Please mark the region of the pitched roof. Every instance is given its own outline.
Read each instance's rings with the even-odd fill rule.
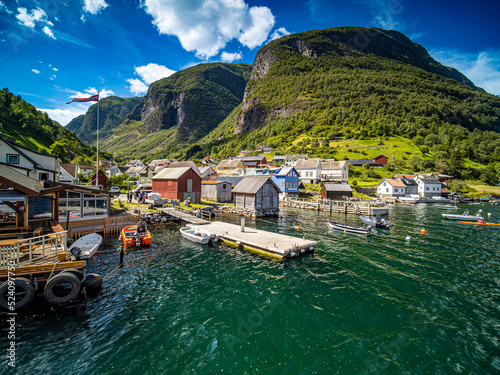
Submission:
[[[390,179],[386,179],[386,180],[391,186],[396,187],[406,187],[406,186],[402,181],[398,180]]]
[[[343,168],[346,163],[346,161],[333,161],[328,162],[321,162],[321,166],[322,170],[338,170]]]
[[[219,175],[218,177],[217,175],[216,181],[224,181],[230,183],[231,183],[232,186],[235,186],[245,177],[241,176],[235,176]]]
[[[41,182],[22,174],[4,165],[0,165],[0,182],[4,183],[9,186],[19,191],[28,195],[35,196],[41,196],[43,188]]]
[[[157,174],[151,178],[154,180],[160,179],[175,180],[179,178],[183,175],[189,170],[193,168],[189,167],[184,167],[172,168],[168,167],[170,168],[165,168]]]
[[[65,163],[61,163],[60,166],[74,178],[78,177],[77,176],[77,164]]]
[[[298,160],[296,165],[295,166],[296,169],[314,169],[320,166],[320,159],[318,158],[315,158],[311,159],[300,159]]]
[[[273,175],[277,176],[285,176],[292,170],[296,168],[291,166],[289,167],[282,167],[278,172]]]
[[[221,169],[222,168],[232,168],[236,167],[241,163],[245,164],[244,163],[244,161],[240,159],[224,159],[226,160],[222,160],[217,166],[217,168]]]
[[[441,181],[437,180],[439,179],[433,178],[420,178],[421,181],[426,184],[441,184]]]
[[[237,193],[256,194],[262,187],[267,181],[271,181],[275,188],[279,190],[278,188],[272,180],[270,176],[247,176],[249,177],[244,177],[232,191],[233,193]]]
[[[308,155],[309,154],[294,154],[290,155],[286,155],[285,157],[285,160],[292,160],[293,158],[302,159],[307,159]]]
[[[352,192],[352,187],[348,184],[327,183],[325,183],[323,184],[323,185],[327,191],[340,191],[344,192],[345,191]]]

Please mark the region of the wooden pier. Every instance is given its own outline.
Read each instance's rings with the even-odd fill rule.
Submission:
[[[173,208],[164,208],[160,210],[165,214],[174,217],[191,224],[207,224],[210,222],[209,221],[202,218],[197,217],[185,211],[181,211]]]
[[[383,202],[376,205],[369,201],[333,201],[325,202],[308,199],[309,200],[301,199],[296,200],[288,200],[280,201],[280,204],[287,207],[305,209],[309,209],[319,211],[325,211],[333,213],[338,213],[373,216],[380,215],[388,215],[388,209]]]
[[[242,233],[240,225],[231,224],[219,221],[204,224],[201,228],[219,236],[222,241],[274,259],[279,260],[301,256],[313,252],[317,242],[272,232],[246,227]],[[189,225],[192,227],[198,227],[198,225]]]
[[[96,218],[85,220],[76,220],[67,222],[61,221],[60,224],[62,228],[68,230],[68,236],[74,240],[90,233],[103,233],[104,235],[119,234],[124,227],[132,225],[136,225],[138,220],[137,216],[128,214],[124,215],[102,218]]]

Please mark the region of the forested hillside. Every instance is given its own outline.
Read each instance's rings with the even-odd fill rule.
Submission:
[[[19,95],[17,96],[10,92],[7,88],[3,88],[0,92],[0,130],[2,137],[7,138],[12,137],[19,143],[24,146],[41,152],[48,153],[59,156],[63,162],[71,160],[78,156],[90,156],[93,152],[89,146],[81,142],[74,132],[70,131],[48,117],[47,113],[39,111],[32,105],[23,100]]]

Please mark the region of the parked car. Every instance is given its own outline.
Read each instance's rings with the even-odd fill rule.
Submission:
[[[116,186],[112,186],[110,189],[110,192],[114,193],[118,193],[120,192],[120,188]]]

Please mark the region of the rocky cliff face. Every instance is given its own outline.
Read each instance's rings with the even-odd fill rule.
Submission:
[[[355,67],[357,62],[348,60],[363,56],[368,57],[374,61],[373,67],[377,66],[377,59],[392,60],[400,64],[408,64],[431,73],[455,80],[470,87],[475,88],[474,84],[458,71],[452,68],[446,67],[434,60],[421,45],[414,43],[408,38],[399,32],[355,27],[344,27],[331,29],[318,30],[287,36],[271,42],[257,53],[250,76],[250,81],[245,91],[241,113],[236,120],[235,133],[250,132],[265,126],[277,116],[284,117],[295,114],[303,108],[304,103],[294,103],[285,107],[271,108],[263,102],[261,94],[262,90],[255,90],[265,84],[266,77],[270,74],[276,64],[290,59],[337,59],[332,66]],[[292,65],[289,72],[279,71],[283,75],[291,75],[295,73]]]

